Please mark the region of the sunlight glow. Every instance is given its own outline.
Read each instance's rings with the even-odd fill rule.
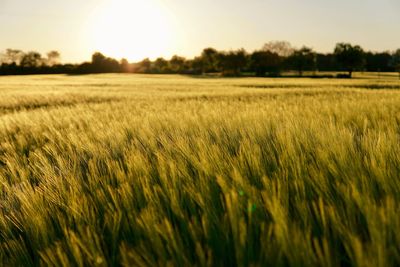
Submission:
[[[166,8],[157,0],[105,0],[93,13],[88,25],[88,29],[92,50],[104,53],[105,55],[117,58],[126,58],[129,60],[140,60],[147,57],[152,58],[169,55],[169,51],[175,46],[173,21]]]

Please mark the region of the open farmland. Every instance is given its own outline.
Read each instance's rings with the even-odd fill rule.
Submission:
[[[397,74],[389,76],[364,75],[352,80],[319,79],[197,78],[167,76],[120,75],[0,77],[0,265],[9,266],[240,266],[399,266],[400,258],[400,83]]]

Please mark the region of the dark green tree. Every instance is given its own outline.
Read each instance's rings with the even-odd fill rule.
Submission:
[[[280,71],[280,66],[282,62],[282,58],[276,53],[275,53],[268,51],[256,51],[251,54],[250,59],[250,70],[254,72],[255,72],[256,76],[264,76],[268,72],[270,75],[275,76],[279,75]]]
[[[185,71],[185,67],[186,59],[183,57],[179,57],[181,56],[174,55],[169,62],[170,68],[173,73],[184,73]]]
[[[248,61],[248,57],[246,52],[244,49],[240,49],[240,50],[221,53],[219,53],[218,60],[218,65],[222,72],[222,75],[227,76],[240,76],[241,73],[244,68],[246,68]]]
[[[399,80],[400,78],[400,49],[397,49],[394,53],[392,57],[391,64],[395,70],[399,73]]]
[[[393,71],[393,68],[390,63],[391,63],[392,56],[390,52],[369,52],[365,53],[365,60],[366,64],[365,67],[366,71],[380,72],[383,71],[383,72],[388,71]]]
[[[20,63],[20,65],[24,68],[36,68],[40,67],[43,63],[43,60],[41,54],[37,52],[29,52],[23,56]]]
[[[200,57],[202,61],[203,68],[202,71],[203,73],[216,72],[218,68],[218,56],[219,54],[217,50],[213,48],[207,48],[203,50],[202,53]]]
[[[150,73],[152,65],[152,63],[149,58],[145,58],[140,62],[136,63],[135,66],[134,71],[138,73]]]
[[[196,57],[192,60],[190,62],[190,73],[195,74],[205,74],[205,64],[204,59],[200,56],[201,57]]]
[[[170,72],[169,67],[168,61],[163,58],[160,57],[155,60],[153,64],[153,72],[156,73],[166,73]]]
[[[352,73],[356,70],[362,69],[364,67],[365,63],[364,56],[364,52],[362,48],[360,46],[356,45],[354,46],[348,43],[338,43],[336,46],[334,51],[335,57],[337,61],[348,73],[349,78],[353,77],[352,76]]]
[[[91,68],[94,73],[109,73],[120,72],[120,65],[118,61],[112,58],[107,57],[102,54],[102,53],[97,52],[92,55],[92,59]]]
[[[291,66],[297,70],[299,74],[299,76],[303,76],[303,72],[306,70],[315,70],[316,68],[316,53],[310,48],[306,47],[302,47],[301,49],[296,50],[289,56],[288,60]]]

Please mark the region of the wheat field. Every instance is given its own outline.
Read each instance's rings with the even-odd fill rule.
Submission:
[[[400,262],[400,83],[395,73],[391,76],[361,75],[352,80],[317,79],[207,78],[112,74],[108,75],[0,77],[0,266],[399,266]]]

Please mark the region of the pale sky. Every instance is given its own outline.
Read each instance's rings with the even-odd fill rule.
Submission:
[[[208,47],[224,50],[243,48],[249,51],[261,48],[264,43],[273,40],[286,40],[298,47],[305,45],[309,46],[320,52],[332,51],[337,42],[349,42],[361,45],[364,49],[375,51],[394,50],[400,47],[400,0],[394,0],[169,0],[0,0],[0,51],[10,48],[39,51],[43,54],[50,50],[57,50],[61,52],[63,62],[78,62],[90,59],[92,52],[99,51],[109,56],[118,58],[125,57],[134,62],[147,57],[154,58],[160,56],[168,58],[174,54],[190,57],[200,54],[203,48]]]

